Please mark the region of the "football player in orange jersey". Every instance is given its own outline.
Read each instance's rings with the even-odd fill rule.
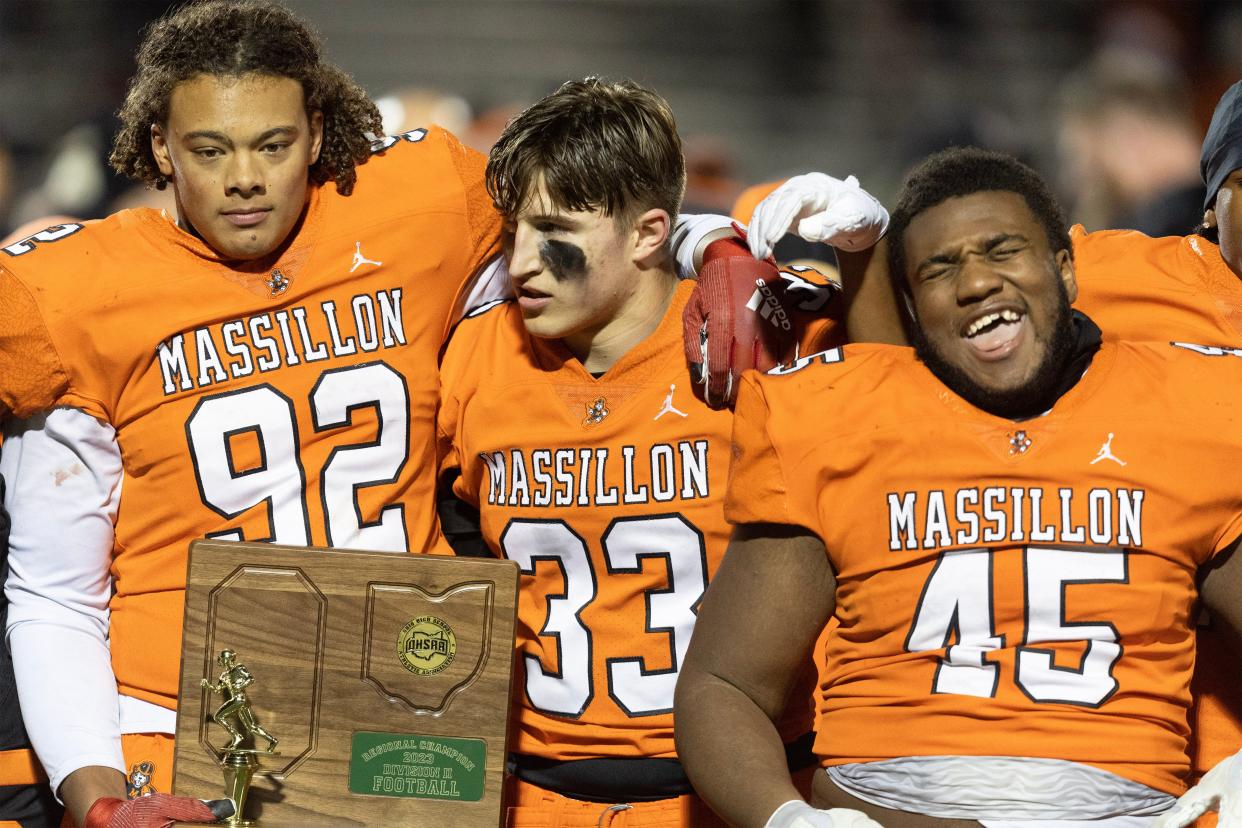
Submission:
[[[1188,686],[1194,659],[1194,622],[1201,599],[1229,629],[1242,629],[1242,557],[1234,551],[1242,531],[1242,485],[1235,472],[1242,399],[1242,351],[1191,343],[1103,343],[1092,320],[1069,307],[1078,290],[1069,233],[1047,186],[1015,159],[976,150],[953,150],[931,157],[909,176],[891,220],[889,256],[916,348],[856,344],[802,360],[769,376],[748,375],[739,396],[726,515],[738,529],[706,597],[677,690],[678,746],[692,781],[710,803],[739,826],[762,825],[775,808],[803,808],[773,754],[769,717],[803,654],[831,614],[840,626],[827,640],[816,747],[826,769],[815,777],[814,805],[859,808],[889,826],[1039,825],[1148,825],[1185,790]]]
[[[484,159],[441,129],[419,129],[371,143],[380,115],[360,88],[321,58],[317,38],[279,3],[215,0],[187,4],[147,30],[111,161],[120,172],[176,194],[176,217],[144,209],[123,211],[99,222],[59,224],[0,247],[0,412],[8,412],[3,468],[13,526],[9,627],[23,712],[40,759],[76,821],[94,826],[156,819],[169,786],[187,542],[205,536],[403,552],[442,549],[434,508],[436,362],[448,329],[464,310],[509,287],[499,252],[500,223],[483,184]],[[743,307],[720,315],[710,302],[698,308],[716,344],[732,340],[731,320],[758,316]],[[701,246],[702,226],[691,221],[678,251],[689,257]],[[721,284],[756,271],[744,262],[706,281]],[[126,803],[125,770],[134,768],[131,792],[162,792],[139,803]],[[178,818],[210,818],[205,809],[180,801]],[[726,365],[716,360],[708,373],[723,388]]]
[[[472,314],[457,327],[442,364],[439,427],[446,470],[455,474],[454,493],[477,510],[487,552],[519,561],[522,571],[517,638],[523,666],[515,706],[507,817],[509,826],[712,826],[720,822],[691,792],[673,747],[672,692],[703,592],[730,534],[722,510],[732,416],[695,399],[683,361],[681,321],[691,288],[675,274],[668,238],[684,189],[684,161],[672,113],[662,97],[636,84],[590,78],[566,84],[512,120],[490,153],[488,187],[506,222],[507,256],[517,298]],[[790,732],[795,737],[806,730],[805,713]]]
[[[401,295],[420,282],[450,281],[455,292],[496,253],[498,224],[462,180],[471,159],[446,135],[411,136],[358,176],[380,117],[363,92],[338,70],[319,61],[318,44],[302,24],[277,5],[197,4],[151,27],[142,45],[112,160],[120,171],[177,194],[177,217],[136,209],[91,224],[64,223],[4,246],[1,267],[0,407],[11,412],[3,460],[13,527],[9,632],[23,711],[38,755],[77,825],[98,826],[174,818],[210,821],[216,816],[198,802],[168,799],[186,542],[206,534],[401,549],[433,537],[428,522],[396,505],[416,485],[398,450],[378,498],[358,502],[359,520],[341,524],[339,508],[307,506],[325,474],[302,465],[319,462],[307,417],[310,392],[336,377],[369,385],[363,404],[399,417],[380,444],[406,443],[408,402],[390,392],[433,361],[453,298],[439,297],[440,310],[418,319]],[[411,229],[410,209],[396,209],[412,180],[428,180],[428,203],[455,206],[460,221],[452,232],[435,224],[462,248],[443,273],[411,259],[412,245],[393,246]],[[374,438],[374,425],[340,421],[340,390],[310,399],[324,437],[343,448]],[[127,803],[126,770],[140,768],[133,790],[157,795]],[[350,275],[350,256],[363,247],[370,259]],[[433,400],[435,379],[418,382]]]
[[[1105,339],[1134,340],[1161,339],[1218,343],[1242,343],[1242,211],[1232,204],[1232,197],[1242,189],[1242,82],[1237,82],[1221,97],[1202,145],[1200,168],[1205,188],[1204,221],[1192,234],[1182,237],[1151,238],[1130,230],[1086,232],[1081,226],[1070,229],[1079,291],[1075,305],[1099,323]],[[1242,685],[1234,679],[1242,669],[1242,656],[1211,623],[1199,630],[1197,667],[1192,684],[1191,782],[1197,780],[1235,751],[1242,736]],[[852,316],[845,321],[855,341],[906,342],[889,276],[884,242],[872,251],[843,255],[846,292]],[[765,255],[785,229],[801,231],[810,239],[819,238],[819,225],[841,210],[833,201],[838,186],[832,178],[816,173],[799,177],[758,208],[749,237],[755,255]],[[1236,782],[1242,796],[1242,777]]]

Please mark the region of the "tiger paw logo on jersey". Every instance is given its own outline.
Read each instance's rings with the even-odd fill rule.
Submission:
[[[426,676],[437,674],[447,668],[454,660],[456,653],[456,637],[451,627],[439,617],[429,615],[415,618],[405,625],[399,636],[397,650],[399,659],[404,667],[414,674]]]
[[[583,421],[584,425],[599,424],[610,413],[605,399],[601,397],[586,405],[586,415]]]

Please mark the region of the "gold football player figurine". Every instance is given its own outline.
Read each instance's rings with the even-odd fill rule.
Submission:
[[[224,697],[223,701],[211,717],[231,735],[230,742],[221,749],[225,783],[225,795],[234,803],[235,813],[224,821],[229,826],[253,826],[256,822],[242,818],[244,806],[254,772],[258,766],[255,747],[241,747],[248,738],[253,746],[255,737],[261,737],[267,741],[267,754],[274,754],[277,739],[261,726],[255,717],[245,689],[254,683],[254,677],[244,665],[238,662],[234,651],[225,648],[219,655],[217,661],[223,670],[215,684],[203,678],[200,686]]]
[[[212,684],[206,679],[201,680],[202,686],[224,696],[224,701],[211,717],[229,732],[232,738],[223,750],[227,752],[239,747],[247,736],[259,736],[268,741],[267,753],[272,753],[278,740],[265,730],[256,720],[244,688],[254,683],[254,677],[244,665],[236,662],[236,653],[226,648],[219,655],[217,661],[224,669],[216,683]]]

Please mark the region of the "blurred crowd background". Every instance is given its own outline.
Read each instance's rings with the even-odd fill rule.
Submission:
[[[689,170],[686,212],[728,212],[747,187],[810,169],[855,176],[882,199],[890,199],[907,167],[932,150],[956,144],[974,144],[1015,153],[1055,181],[1071,219],[1094,229],[1125,226],[1157,235],[1188,232],[1202,217],[1198,162],[1201,138],[1219,94],[1242,76],[1242,3],[1230,0],[426,0],[285,0],[320,30],[329,55],[380,101],[388,133],[439,122],[484,152],[508,118],[567,79],[593,74],[630,77],[657,89],[671,101],[685,141]],[[0,0],[0,237],[33,218],[57,213],[94,218],[135,203],[166,206],[169,195],[144,191],[113,175],[105,162],[141,27],[176,4],[167,0]]]

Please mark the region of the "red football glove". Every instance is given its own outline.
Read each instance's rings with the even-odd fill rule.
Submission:
[[[234,806],[229,799],[214,800],[207,803],[198,799],[155,793],[130,800],[123,800],[107,797],[96,800],[86,814],[82,828],[166,828],[176,822],[211,823],[234,814]]]
[[[695,289],[683,313],[685,353],[698,391],[710,407],[721,408],[733,403],[741,372],[753,367],[763,372],[793,359],[798,341],[799,329],[796,317],[800,312],[818,313],[836,293],[836,287],[815,272],[779,271],[772,260],[755,260],[747,248],[743,228],[733,225],[740,238],[718,239],[707,246]]]

